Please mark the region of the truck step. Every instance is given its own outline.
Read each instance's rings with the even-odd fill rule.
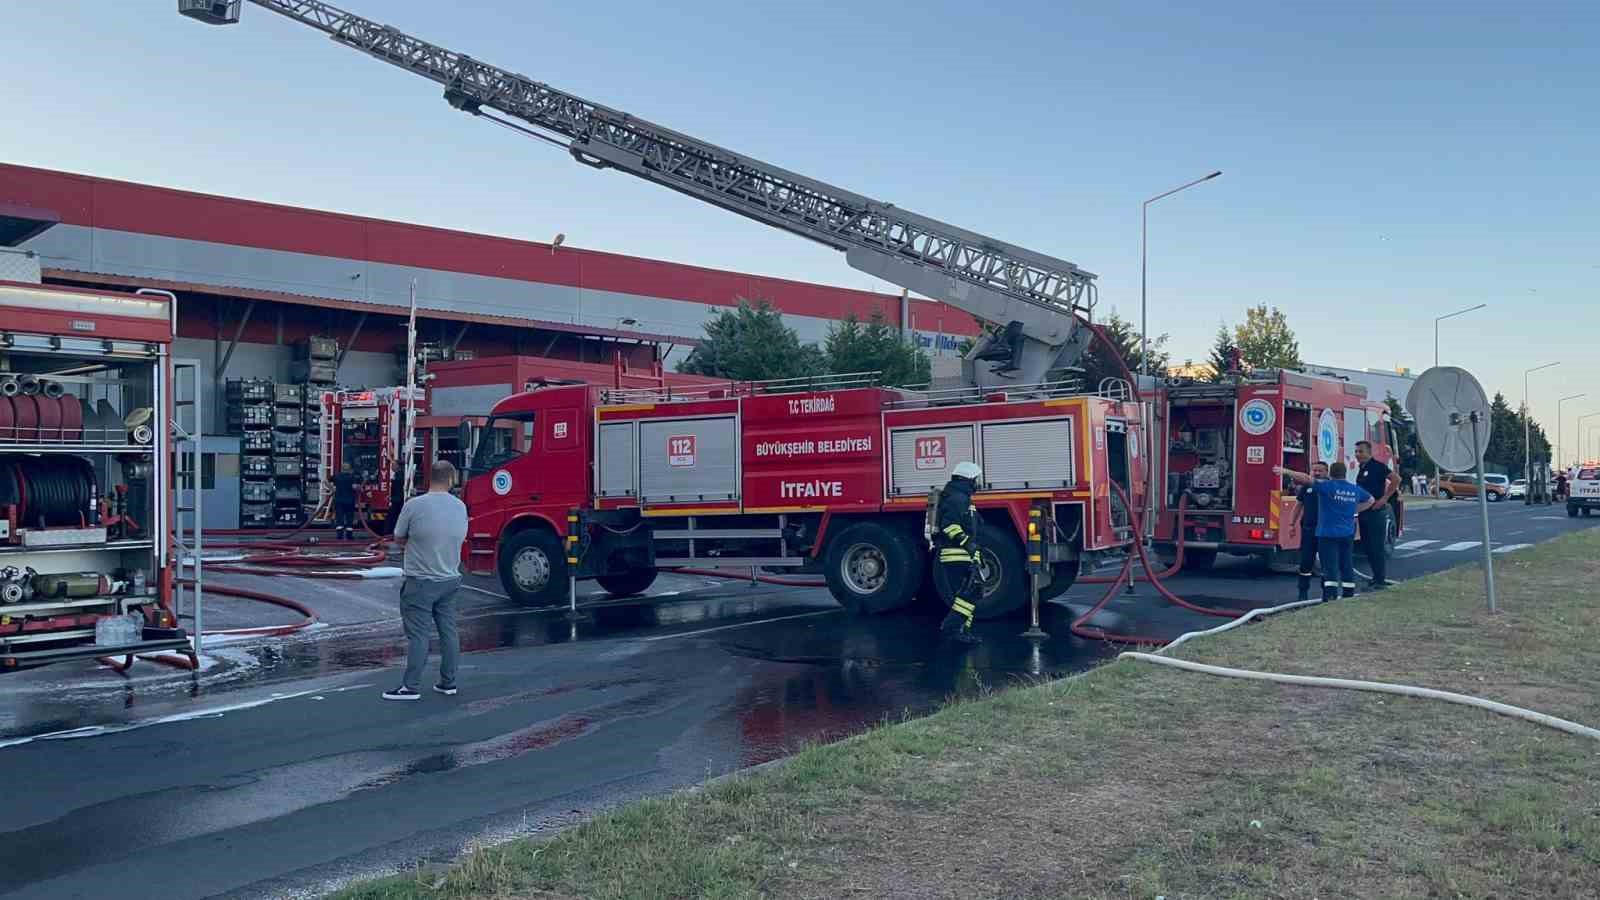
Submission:
[[[811,560],[802,558],[784,557],[761,558],[697,557],[671,558],[656,557],[655,564],[657,568],[702,567],[727,568],[768,567],[799,567],[807,565]]]
[[[721,539],[777,539],[783,537],[781,529],[691,529],[653,530],[652,533],[656,540]]]

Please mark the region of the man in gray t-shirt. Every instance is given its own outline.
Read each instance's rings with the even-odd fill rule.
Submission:
[[[453,464],[440,459],[430,469],[430,491],[405,503],[394,525],[394,539],[405,542],[401,594],[401,613],[409,653],[401,687],[383,693],[384,700],[420,700],[419,688],[428,653],[430,619],[440,640],[440,677],[433,690],[449,696],[457,693],[456,678],[460,642],[455,619],[455,596],[460,585],[461,550],[468,531],[466,506],[449,492],[457,474]]]

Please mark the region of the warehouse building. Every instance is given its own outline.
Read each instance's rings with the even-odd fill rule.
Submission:
[[[198,405],[205,413],[208,459],[207,527],[231,527],[226,483],[239,450],[225,434],[224,387],[229,380],[251,378],[291,381],[299,378],[295,348],[312,336],[332,337],[338,346],[336,378],[339,385],[374,386],[401,383],[404,369],[405,319],[414,284],[420,341],[436,359],[516,355],[608,364],[618,356],[636,367],[679,358],[697,341],[707,316],[744,298],[769,300],[806,341],[822,340],[830,324],[851,314],[864,318],[879,312],[934,354],[977,331],[972,317],[940,303],[541,243],[183,191],[37,168],[0,164],[0,243],[36,253],[46,283],[116,290],[151,289],[173,292],[179,300],[175,357],[201,363]]]

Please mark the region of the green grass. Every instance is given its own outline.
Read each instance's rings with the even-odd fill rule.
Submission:
[[[1126,661],[1105,666],[1083,678],[1008,691],[800,754],[785,766],[686,793],[636,803],[549,838],[478,850],[456,867],[357,886],[341,898],[566,898],[949,897],[953,898],[1600,897],[1600,744],[1477,710],[1401,697],[1239,682]],[[1485,615],[1480,571],[1468,566],[1353,601],[1319,607],[1185,645],[1175,655],[1223,665],[1418,684],[1488,697],[1600,725],[1600,542],[1598,529],[1497,558],[1503,614]]]

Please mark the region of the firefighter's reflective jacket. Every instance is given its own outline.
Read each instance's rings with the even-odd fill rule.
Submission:
[[[934,542],[938,552],[938,561],[944,563],[971,563],[976,539],[976,511],[972,503],[972,494],[975,484],[971,479],[953,477],[941,493],[938,505],[934,531]]]

